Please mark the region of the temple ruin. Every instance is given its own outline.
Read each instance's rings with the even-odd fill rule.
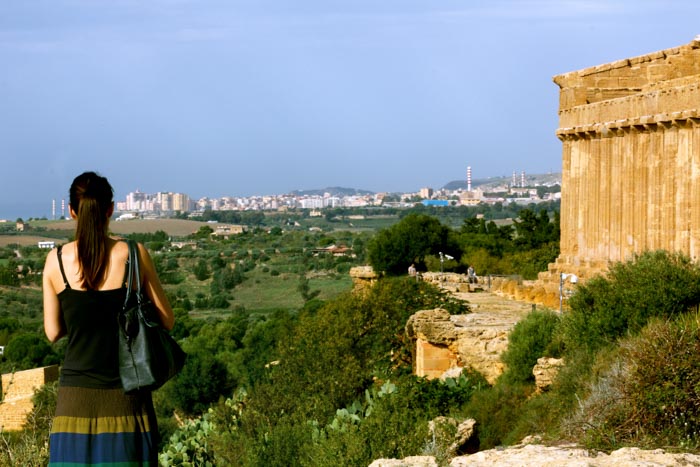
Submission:
[[[682,46],[555,76],[553,81],[560,87],[559,126],[556,133],[563,146],[561,219],[561,251],[557,261],[539,278],[551,284],[557,282],[561,273],[574,273],[584,279],[605,270],[611,262],[624,261],[635,253],[659,249],[684,252],[694,259],[700,259],[700,35],[691,42]]]

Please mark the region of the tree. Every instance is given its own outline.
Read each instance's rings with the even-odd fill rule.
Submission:
[[[13,260],[6,266],[0,266],[0,285],[13,286],[20,286],[20,280],[18,275]]]
[[[58,363],[58,357],[52,349],[45,339],[35,334],[21,333],[13,336],[10,340],[5,351],[5,357],[16,365],[15,370],[27,369],[37,367]]]
[[[210,287],[213,294],[231,290],[243,281],[245,277],[241,272],[239,267],[234,268],[226,267],[215,271],[214,270],[213,279]]]
[[[210,274],[209,266],[205,258],[200,258],[194,267],[193,271],[195,276],[198,281],[203,281],[209,278]]]
[[[559,239],[558,216],[555,216],[555,223],[550,222],[550,219],[546,210],[542,210],[537,214],[529,209],[525,209],[519,213],[520,221],[515,221],[515,227],[517,234],[515,241],[516,245],[532,249],[537,248],[551,241],[555,241]]]
[[[206,225],[200,227],[196,233],[192,234],[192,238],[193,237],[197,239],[208,239],[213,232],[213,230],[210,226]]]
[[[187,360],[182,372],[174,379],[173,383],[166,386],[167,393],[175,407],[190,415],[199,414],[207,409],[210,404],[217,401],[220,396],[229,394],[235,386],[235,382],[230,377],[224,364],[208,352],[196,351],[188,353]]]
[[[440,252],[448,253],[454,256],[459,256],[460,252],[451,236],[449,227],[443,225],[435,218],[427,215],[412,213],[403,218],[400,222],[387,229],[381,230],[368,244],[368,260],[375,270],[387,272],[389,274],[396,275],[405,273],[411,263],[423,268],[426,255],[436,255]]]

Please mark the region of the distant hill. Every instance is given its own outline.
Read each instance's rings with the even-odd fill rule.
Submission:
[[[291,193],[296,196],[321,196],[327,193],[331,194],[333,196],[342,196],[365,195],[370,195],[374,194],[374,192],[366,190],[357,189],[353,188],[337,187],[328,187],[323,189],[301,190],[296,190]]]
[[[561,173],[535,174],[529,174],[525,173],[525,180],[526,186],[549,185],[558,183],[561,184]],[[480,179],[472,179],[472,188],[479,187],[483,189],[501,185],[507,185],[512,183],[512,176],[491,177]],[[450,182],[443,186],[443,189],[449,190],[466,189],[467,185],[466,180],[456,180]],[[516,174],[517,183],[520,183],[520,174]]]

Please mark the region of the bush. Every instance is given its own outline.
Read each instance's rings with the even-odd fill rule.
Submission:
[[[168,441],[159,455],[160,464],[169,466],[178,465],[184,466],[186,465],[209,466],[215,465],[215,460],[207,439],[215,427],[210,420],[211,415],[209,412],[200,417],[192,420],[188,420],[176,431],[170,436]]]
[[[225,365],[206,351],[195,352],[188,353],[186,362],[181,373],[165,386],[162,390],[167,393],[170,401],[176,409],[181,411],[188,415],[195,415],[203,413],[211,403],[215,402],[223,395],[230,394],[235,385],[228,373]]]
[[[700,351],[700,317],[696,312],[678,317],[672,321],[655,319],[638,336],[625,339],[607,362],[605,372],[590,386],[590,395],[586,398],[577,414],[568,421],[573,436],[580,437],[588,445],[604,449],[613,449],[626,445],[634,445],[649,449],[669,447],[686,450],[696,450],[700,445],[700,367],[697,362]]]
[[[551,311],[541,311],[537,310],[530,313],[523,319],[516,324],[509,336],[508,348],[501,357],[506,366],[506,370],[502,377],[509,383],[514,384],[535,382],[532,371],[537,359],[544,356],[556,357],[560,355],[545,355],[546,350],[552,342],[555,331],[559,323],[559,316]]]
[[[428,414],[422,411],[409,382],[405,380],[404,384],[396,386],[389,382],[384,383],[378,392],[376,388],[366,391],[363,402],[357,401],[345,408],[338,410],[334,418],[326,426],[320,427],[317,422],[312,422],[314,442],[309,451],[309,460],[301,464],[306,466],[327,465],[368,465],[374,460],[380,458],[401,458],[420,453],[427,440]]]
[[[700,304],[700,269],[686,256],[679,253],[674,254],[663,251],[654,251],[635,256],[630,262],[613,264],[606,276],[599,276],[580,286],[569,300],[571,311],[565,314],[562,325],[564,343],[568,352],[579,348],[593,354],[602,347],[629,333],[635,334],[641,330],[651,317],[668,317],[680,314]]]
[[[419,310],[434,308],[444,302],[444,294],[429,284],[404,277],[382,279],[364,294],[346,293],[326,302],[303,308],[295,322],[273,335],[274,351],[257,351],[252,347],[241,352],[241,357],[257,358],[257,364],[248,369],[259,371],[252,381],[245,409],[236,420],[221,421],[222,426],[235,425],[236,429],[221,438],[222,456],[235,463],[247,465],[289,465],[290,459],[299,460],[301,453],[308,453],[315,422],[317,428],[332,424],[339,407],[349,407],[375,385],[377,380],[398,379],[408,382],[411,370],[410,343],[405,336],[404,327],[409,316]],[[466,379],[440,386],[438,382],[421,381],[399,385],[402,396],[382,403],[373,410],[387,414],[368,417],[361,427],[343,423],[349,432],[328,434],[328,440],[313,448],[314,459],[322,465],[366,465],[369,455],[379,457],[418,454],[425,441],[422,432],[430,415],[450,411],[464,402],[480,386],[475,375],[469,375]]]
[[[513,440],[509,436],[520,416],[520,410],[527,400],[533,390],[530,386],[497,384],[493,387],[484,389],[475,393],[465,409],[466,415],[478,421],[479,449],[490,449]]]

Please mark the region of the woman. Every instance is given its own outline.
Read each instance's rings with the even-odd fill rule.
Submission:
[[[57,406],[50,437],[50,465],[88,465],[92,464],[139,465],[157,465],[158,429],[150,392],[127,396],[121,387],[118,364],[118,336],[117,317],[125,301],[128,251],[127,243],[108,235],[109,220],[113,212],[113,190],[107,179],[93,172],[86,172],[75,178],[70,188],[70,216],[77,221],[74,241],[58,247],[48,254],[43,274],[44,326],[47,337],[52,343],[67,335],[67,344],[60,377]],[[147,250],[139,244],[142,286],[157,308],[163,325],[167,329],[173,329],[174,316]]]

